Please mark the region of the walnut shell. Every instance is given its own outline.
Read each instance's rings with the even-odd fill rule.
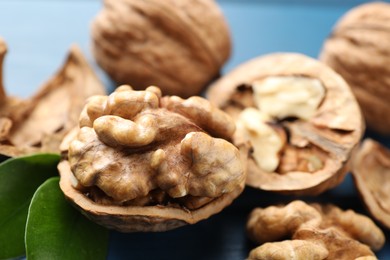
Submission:
[[[128,86],[122,86],[109,96],[95,96],[90,98],[80,116],[80,129],[76,129],[66,136],[61,147],[66,156],[59,166],[61,178],[60,186],[66,197],[91,219],[102,225],[122,232],[145,231],[164,231],[188,224],[193,224],[218,212],[231,203],[242,191],[245,185],[246,174],[244,161],[246,156],[245,147],[240,151],[232,144],[222,138],[230,138],[235,129],[234,121],[226,114],[213,106],[206,100],[200,97],[192,97],[185,100],[175,96],[162,96],[158,88],[150,87],[143,91],[134,91]]]
[[[373,130],[384,135],[390,135],[390,120],[385,120],[390,112],[390,55],[388,51],[388,44],[390,40],[390,3],[376,2],[362,5],[351,10],[340,19],[333,30],[332,34],[325,42],[320,57],[320,59],[331,67],[342,76],[348,82],[360,105],[368,127]]]
[[[343,179],[349,168],[349,160],[352,152],[360,140],[364,130],[364,124],[359,107],[348,85],[340,76],[327,66],[313,59],[300,54],[282,53],[256,58],[240,66],[219,80],[211,86],[207,94],[210,101],[232,116],[237,122],[241,114],[249,108],[258,109],[255,103],[253,86],[256,82],[274,77],[278,77],[290,79],[291,77],[313,79],[324,88],[323,97],[319,104],[308,119],[277,118],[268,124],[272,127],[278,126],[273,138],[278,135],[282,143],[281,149],[278,154],[279,164],[275,171],[269,172],[262,169],[256,161],[253,152],[248,159],[248,170],[247,185],[264,190],[293,194],[304,194],[315,195],[339,184]],[[289,103],[293,99],[294,92],[287,95],[281,95],[282,99],[268,106],[268,109]],[[248,140],[240,136],[239,127],[232,141],[237,145]],[[266,146],[257,145],[257,147],[252,144],[252,149],[262,151]],[[282,131],[284,134],[277,133]]]
[[[70,48],[65,61],[59,70],[46,82],[41,87],[34,95],[26,99],[21,99],[6,95],[2,80],[2,71],[3,59],[7,50],[5,42],[0,37],[0,155],[11,157],[48,152],[59,153],[59,146],[64,136],[73,128],[78,124],[78,117],[84,105],[85,99],[92,95],[105,94],[105,88],[89,64],[78,46],[75,45]]]
[[[357,189],[365,205],[375,219],[390,229],[390,197],[389,193],[390,185],[390,150],[379,143],[371,139],[365,139],[361,146],[354,156],[353,163],[352,172]]]
[[[229,29],[221,11],[216,3],[212,0],[167,0],[163,1],[153,0],[146,1],[132,0],[105,0],[103,9],[92,22],[92,36],[93,54],[98,64],[119,84],[129,84],[138,89],[143,89],[152,85],[158,85],[165,95],[178,95],[184,97],[188,97],[199,93],[211,80],[217,76],[221,67],[230,56],[231,46]]]

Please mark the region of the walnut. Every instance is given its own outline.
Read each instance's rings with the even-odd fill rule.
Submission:
[[[273,259],[277,260],[300,259],[305,259],[318,260],[325,259],[328,255],[328,250],[324,247],[315,243],[309,241],[301,240],[295,239],[297,240],[289,240],[278,242],[272,242],[266,243],[250,251],[249,255],[248,260],[254,260]]]
[[[386,135],[390,135],[390,120],[383,120],[390,112],[390,107],[388,102],[390,98],[390,55],[388,51],[388,43],[390,39],[389,23],[390,19],[390,4],[383,2],[377,2],[361,5],[351,10],[340,19],[333,30],[332,34],[325,42],[320,57],[321,60],[330,66],[341,75],[348,82],[360,105],[368,127],[377,132]]]
[[[364,130],[364,124],[358,104],[348,86],[342,78],[326,65],[300,54],[282,53],[256,58],[240,66],[219,80],[211,86],[207,94],[210,101],[232,116],[236,120],[237,130],[233,138],[234,145],[239,145],[249,141],[252,151],[248,159],[248,175],[246,183],[250,186],[264,190],[299,195],[315,195],[337,185],[341,182],[348,171],[351,152],[356,148]]]
[[[352,172],[357,189],[359,192],[364,203],[374,218],[386,227],[390,229],[390,197],[389,193],[390,185],[390,150],[379,143],[371,139],[365,139],[362,145],[355,155],[354,155],[352,167]]]
[[[231,46],[229,29],[221,11],[216,3],[212,0],[169,0],[161,1],[157,0],[149,1],[127,0],[105,0],[103,9],[92,22],[92,36],[93,54],[98,64],[119,84],[129,84],[138,89],[143,89],[149,86],[158,84],[165,95],[176,95],[187,97],[197,94],[212,80],[217,76],[221,67],[230,56]]]
[[[302,201],[296,200],[284,206],[272,206],[265,208],[257,208],[252,211],[249,217],[247,225],[247,231],[250,238],[255,242],[263,245],[251,251],[248,259],[292,259],[315,259],[356,259],[359,257],[372,257],[372,259],[376,259],[372,250],[376,251],[383,247],[385,241],[385,237],[382,231],[376,226],[372,220],[365,216],[358,214],[351,210],[344,211],[333,205],[329,204],[325,205],[317,204],[313,204],[309,205]],[[279,242],[272,242],[287,238],[292,239]]]
[[[41,87],[39,91],[30,98],[24,100],[6,95],[5,89],[2,84],[2,63],[7,50],[5,42],[0,38],[0,154],[11,157],[41,152],[54,152],[59,153],[59,146],[64,135],[77,125],[79,115],[84,105],[85,99],[91,95],[105,94],[105,89],[77,46],[72,46],[69,52],[65,62],[59,71]]]
[[[222,138],[230,138],[235,130],[234,121],[226,114],[213,106],[206,100],[200,97],[185,99],[175,96],[162,96],[160,89],[151,86],[144,91],[134,91],[131,87],[124,85],[108,96],[96,96],[89,99],[80,117],[80,127],[66,137],[62,146],[68,154],[68,158],[60,163],[59,168],[61,177],[60,186],[66,196],[93,220],[107,227],[124,232],[141,231],[162,231],[172,229],[187,224],[193,224],[220,211],[241,193],[245,185],[245,147],[240,152],[233,144]]]

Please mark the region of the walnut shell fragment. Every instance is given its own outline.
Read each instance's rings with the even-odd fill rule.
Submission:
[[[138,0],[104,0],[104,7],[94,20],[92,24],[92,34],[93,54],[98,64],[119,84],[130,84],[135,88],[141,90],[149,86],[158,84],[165,95],[176,95],[184,97],[189,97],[200,93],[203,88],[218,75],[221,68],[231,54],[231,43],[229,30],[223,15],[216,2],[212,0],[167,0],[163,1],[155,0],[142,1]]]
[[[280,53],[257,58],[243,64],[223,77],[211,86],[207,94],[210,101],[232,116],[236,120],[237,130],[233,138],[233,144],[238,145],[250,141],[252,152],[248,159],[248,176],[246,181],[247,185],[264,190],[299,195],[315,195],[339,184],[343,179],[348,170],[351,153],[357,145],[364,131],[364,124],[359,107],[351,91],[346,83],[340,76],[327,66],[313,59],[300,54],[288,53]]]
[[[390,197],[389,193],[390,187],[390,150],[379,143],[371,139],[365,139],[359,149],[353,157],[352,172],[356,186],[366,207],[374,218],[386,227],[390,229]]]
[[[7,96],[1,82],[0,87],[0,154],[11,157],[18,156],[40,152],[52,152],[59,153],[59,146],[63,138],[68,131],[77,125],[79,115],[84,105],[86,98],[90,96],[105,93],[105,89],[89,65],[81,52],[77,46],[72,46],[67,57],[65,62],[60,70],[48,81],[41,87],[35,95],[28,99],[24,100]],[[6,52],[5,43],[0,38],[0,71],[2,71],[1,63]]]
[[[314,203],[309,205],[302,201],[297,200],[283,206],[272,206],[265,208],[257,208],[252,211],[247,222],[247,228],[248,236],[255,242],[261,245],[250,252],[249,259],[339,259],[344,260],[356,259],[360,257],[369,257],[366,259],[376,259],[372,250],[376,251],[382,248],[385,242],[385,237],[382,231],[377,227],[373,221],[364,215],[358,214],[351,210],[344,211],[337,207],[331,204],[323,205]],[[284,239],[292,239],[279,242],[273,242],[283,240]]]
[[[164,231],[188,224],[193,224],[218,212],[231,203],[243,191],[246,174],[243,160],[247,152],[243,149],[241,153],[234,145],[222,138],[230,138],[235,130],[234,121],[226,114],[213,106],[206,100],[200,97],[192,97],[188,99],[182,99],[176,96],[161,96],[160,88],[150,87],[143,91],[134,91],[131,87],[124,85],[108,96],[95,96],[90,98],[80,117],[80,128],[70,133],[64,140],[63,146],[68,157],[60,163],[59,168],[61,177],[60,186],[66,197],[91,219],[104,226],[123,232],[146,231]]]
[[[388,117],[390,110],[389,99],[390,101],[390,54],[388,50],[388,44],[390,40],[390,4],[383,2],[375,2],[361,5],[352,9],[343,16],[340,19],[335,26],[331,35],[325,42],[322,51],[320,55],[320,59],[331,67],[342,76],[349,84],[359,103],[368,127],[373,130],[384,135],[390,135],[390,121],[383,119]]]

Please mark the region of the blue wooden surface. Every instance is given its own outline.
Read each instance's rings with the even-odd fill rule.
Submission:
[[[101,2],[92,0],[76,1],[0,0],[0,34],[8,43],[9,52],[5,61],[5,86],[9,94],[25,97],[30,95],[59,68],[71,44],[76,43],[81,47],[105,84],[111,84],[105,75],[93,62],[89,47],[90,43],[89,28],[90,22],[102,6]],[[219,0],[231,28],[234,45],[233,55],[224,68],[225,73],[240,63],[262,54],[285,51],[300,52],[316,58],[323,42],[340,16],[352,7],[365,1],[352,0],[346,1],[332,0],[292,1]],[[108,259],[244,259],[254,246],[245,236],[244,228],[247,215],[253,207],[267,205],[292,199],[291,197],[277,196],[248,188],[233,204],[221,213],[195,225],[163,233],[144,233],[124,234],[112,231]],[[340,186],[318,197],[308,199],[332,202],[344,208],[352,208],[366,214],[349,176]],[[385,248],[378,252],[379,259],[390,259],[390,243],[387,241]],[[390,140],[369,134],[390,147]],[[390,241],[390,233],[386,230],[386,236]]]

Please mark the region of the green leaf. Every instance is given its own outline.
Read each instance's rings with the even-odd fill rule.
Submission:
[[[48,178],[58,175],[57,166],[60,156],[56,154],[37,154],[35,155],[9,159],[0,164],[0,259],[6,259],[20,256],[25,254],[24,236],[25,232],[25,227],[29,205],[32,197],[37,188]]]
[[[106,259],[108,247],[108,230],[90,221],[68,203],[59,187],[59,178],[55,177],[48,180],[38,188],[32,200],[29,211],[26,229],[26,247],[27,259],[32,260],[37,259],[41,260],[50,259],[54,259],[58,260],[65,259]]]

